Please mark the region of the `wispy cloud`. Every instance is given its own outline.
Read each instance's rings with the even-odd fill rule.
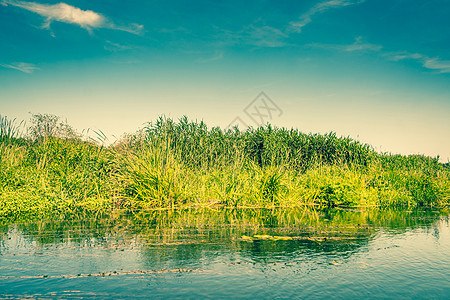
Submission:
[[[328,49],[336,50],[341,51],[350,52],[365,51],[363,52],[372,51],[380,51],[382,48],[382,46],[365,42],[363,38],[361,36],[356,38],[354,43],[350,44],[328,44],[314,43],[306,45],[309,47]]]
[[[344,46],[343,50],[348,52],[359,51],[378,51],[382,49],[382,46],[369,43],[365,42],[364,41],[362,37],[357,37],[354,43],[349,45]]]
[[[224,53],[222,52],[217,52],[212,56],[207,58],[199,59],[195,60],[200,63],[207,63],[216,61],[220,60],[224,57]]]
[[[4,64],[0,64],[0,66],[7,68],[14,69],[29,74],[36,70],[38,70],[40,69],[33,64],[21,62],[17,62],[19,63]]]
[[[365,2],[365,0],[331,0],[319,3],[314,6],[300,17],[299,21],[291,22],[290,24],[290,28],[292,31],[301,32],[303,27],[312,22],[312,17],[319,14],[324,12],[330,9],[347,6],[359,4]]]
[[[288,37],[285,33],[275,28],[268,26],[263,26],[259,27],[251,25],[244,29],[245,36],[247,37],[250,43],[256,46],[261,47],[280,47],[285,46],[284,39]]]
[[[406,53],[399,54],[391,53],[387,53],[386,56],[388,56],[389,60],[398,61],[406,59],[409,59],[420,60],[424,58],[424,56],[418,53],[412,53],[414,54]]]
[[[346,44],[332,44],[312,43],[305,46],[307,47],[320,48],[330,50],[340,51],[347,52],[374,52],[388,60],[393,61],[411,60],[416,61],[421,64],[425,68],[431,70],[437,71],[439,73],[450,73],[450,60],[443,60],[438,57],[431,57],[419,53],[399,52],[393,52],[383,51],[383,47],[380,45],[372,44],[367,42],[361,37],[357,37],[354,43],[345,45]]]
[[[133,24],[135,23],[125,26],[119,26],[101,14],[90,10],[84,10],[64,3],[60,3],[51,5],[32,2],[9,0],[1,0],[1,3],[6,6],[9,5],[22,8],[29,11],[36,13],[45,18],[45,21],[41,28],[50,29],[50,24],[54,21],[77,25],[85,29],[91,33],[93,28],[106,28],[124,31],[136,34],[142,33],[143,29],[143,25]]]
[[[443,60],[439,58],[435,57],[429,57],[425,55],[418,53],[386,53],[385,56],[387,56],[389,60],[397,61],[406,60],[414,60],[419,62],[424,68],[437,71],[440,73],[450,73],[450,60]]]
[[[107,40],[104,49],[111,52],[117,52],[129,50],[136,48],[134,46],[126,45],[124,45],[117,43],[112,42]]]
[[[288,35],[280,30],[270,26],[264,25],[259,25],[252,24],[245,26],[241,31],[236,31],[222,30],[221,34],[217,35],[217,40],[220,41],[218,44],[223,45],[246,45],[255,46],[259,48],[263,48],[267,47],[272,48],[287,46],[286,45],[285,39],[288,39]]]
[[[426,68],[439,71],[439,73],[450,73],[450,61],[444,61],[437,58],[426,58],[423,63],[423,66]]]
[[[302,28],[311,22],[312,22],[312,17],[330,9],[335,8],[359,4],[364,2],[367,0],[330,0],[318,3],[300,17],[298,21],[289,22],[289,25],[281,30],[267,25],[260,19],[253,24],[245,26],[239,31],[221,30],[221,32],[216,38],[220,42],[216,43],[220,46],[227,45],[248,45],[255,46],[259,48],[274,48],[292,45],[288,41],[292,32],[301,32]],[[376,50],[380,50],[380,46],[374,45],[357,40],[354,44],[346,46],[345,51]]]

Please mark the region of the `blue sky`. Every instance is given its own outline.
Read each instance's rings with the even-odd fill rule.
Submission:
[[[88,1],[82,0],[37,2],[0,0],[0,114],[19,119],[29,119],[30,113],[49,113],[61,116],[78,129],[100,129],[110,136],[120,137],[124,132],[132,132],[161,115],[177,118],[185,115],[192,119],[203,120],[211,126],[227,127],[233,121],[244,125],[257,126],[251,117],[259,113],[262,120],[281,126],[297,128],[304,132],[335,132],[373,145],[377,150],[395,153],[437,155],[445,162],[450,159],[450,113],[450,0],[412,1],[398,0],[212,1]],[[270,99],[256,98],[263,91]],[[278,107],[271,114],[267,107]]]

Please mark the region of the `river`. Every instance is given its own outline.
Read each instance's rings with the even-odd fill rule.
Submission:
[[[174,298],[191,299],[208,298],[277,299],[308,298],[315,299],[344,298],[447,298],[450,294],[450,231],[448,210],[356,210],[334,209],[317,211],[305,208],[284,210],[223,210],[149,211],[125,215],[93,216],[77,220],[43,220],[38,222],[9,224],[0,227],[0,299],[101,299],[118,298],[123,299]]]

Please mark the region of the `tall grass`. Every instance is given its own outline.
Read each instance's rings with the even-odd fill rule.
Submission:
[[[435,158],[417,155],[406,156],[377,153],[369,146],[345,137],[338,137],[333,133],[323,135],[302,133],[297,130],[267,126],[240,131],[236,128],[228,130],[209,128],[202,122],[190,122],[186,117],[176,121],[162,117],[136,134],[129,135],[114,145],[106,147],[101,143],[83,138],[65,123],[50,115],[33,115],[25,137],[18,128],[23,125],[1,117],[2,131],[0,147],[0,217],[13,218],[24,215],[39,217],[53,213],[63,217],[88,211],[96,212],[114,209],[140,210],[195,207],[236,208],[311,206],[323,207],[350,206],[378,206],[382,207],[403,206],[447,206],[450,202],[450,170]]]
[[[95,211],[109,206],[114,198],[115,191],[114,166],[114,158],[112,150],[80,139],[73,136],[54,136],[50,134],[38,138],[22,137],[13,139],[9,138],[7,143],[3,141],[0,145],[0,217],[14,218],[26,215],[37,217],[52,214],[70,215],[86,209]]]
[[[293,129],[277,128],[269,125],[255,129],[251,128],[242,132],[235,128],[224,131],[217,127],[208,129],[204,122],[189,122],[185,116],[177,124],[174,120],[161,117],[154,123],[149,123],[145,130],[145,141],[149,144],[165,141],[169,148],[180,154],[183,162],[190,166],[209,168],[217,165],[217,163],[227,164],[231,163],[240,157],[251,160],[261,167],[272,165],[287,165],[294,169],[304,171],[308,168],[318,163],[327,164],[349,164],[365,166],[369,164],[375,153],[368,145],[362,144],[349,138],[341,138],[332,133],[323,135],[315,134],[305,134]]]
[[[10,143],[14,140],[20,138],[22,135],[22,131],[24,123],[23,121],[22,121],[18,123],[17,124],[16,119],[9,119],[5,116],[0,115],[0,143],[4,145]]]
[[[266,126],[241,132],[235,128],[226,132],[217,128],[209,128],[202,122],[190,122],[184,117],[177,122],[162,117],[154,123],[149,123],[145,130],[126,147],[133,155],[125,155],[126,162],[121,170],[124,185],[135,192],[123,195],[131,201],[155,207],[173,207],[179,205],[196,205],[238,207],[267,207],[305,205],[330,206],[443,206],[450,202],[449,196],[450,174],[437,159],[418,155],[406,156],[375,153],[371,147],[348,138],[338,137],[332,133],[323,135],[302,133],[298,131]],[[148,159],[150,153],[157,153],[160,160]],[[160,162],[163,157],[170,158],[169,162]],[[149,188],[148,185],[159,188],[158,192]]]

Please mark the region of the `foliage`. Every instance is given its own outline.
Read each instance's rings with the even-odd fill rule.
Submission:
[[[6,144],[3,140],[0,146],[0,217],[15,218],[25,215],[35,216],[37,217],[50,214],[70,214],[82,209],[98,210],[110,205],[114,198],[114,188],[113,168],[114,158],[111,150],[77,138],[43,136],[32,140],[16,139]],[[70,127],[66,132],[76,132]]]
[[[76,139],[80,137],[72,127],[65,122],[60,122],[60,117],[54,115],[48,114],[32,114],[31,121],[31,125],[28,129],[28,134],[30,139],[35,141],[53,137],[57,138],[72,139]]]
[[[169,148],[180,154],[183,162],[190,166],[207,168],[216,167],[217,163],[228,164],[232,162],[238,157],[251,160],[261,167],[272,165],[288,165],[292,168],[303,171],[318,163],[333,165],[334,164],[349,164],[367,166],[376,153],[367,145],[362,144],[349,138],[339,138],[333,133],[323,135],[315,134],[305,134],[293,129],[275,128],[269,125],[255,129],[251,128],[242,132],[235,128],[224,131],[217,127],[208,129],[204,122],[191,122],[185,117],[176,122],[171,119],[160,117],[156,123],[149,123],[145,130],[147,143],[152,143],[165,141]]]
[[[224,131],[218,128],[209,128],[202,122],[189,122],[186,117],[177,122],[162,117],[135,135],[129,135],[114,145],[106,147],[99,143],[84,140],[69,125],[59,122],[59,118],[51,115],[33,115],[26,139],[20,135],[22,124],[1,117],[0,168],[0,218],[16,219],[56,215],[62,218],[87,212],[97,213],[119,209],[133,210],[198,207],[265,208],[302,206],[337,207],[403,206],[412,207],[445,206],[450,204],[450,170],[437,159],[419,155],[407,156],[376,153],[368,146],[348,138],[338,137],[334,134],[304,134],[298,131],[268,126],[240,131],[236,128]]]
[[[1,116],[0,114],[0,143],[4,145],[6,144],[10,144],[11,142],[20,138],[22,134],[22,128],[24,124],[24,122],[23,121],[17,124],[15,119],[11,120],[10,120],[5,116]]]

